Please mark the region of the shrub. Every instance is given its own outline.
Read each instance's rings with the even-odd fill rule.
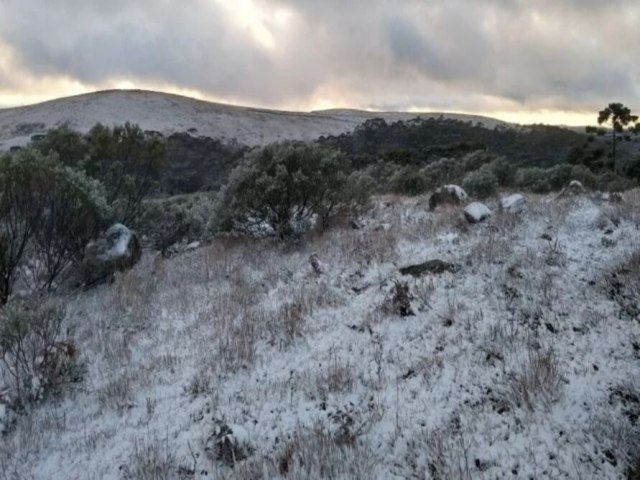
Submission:
[[[98,182],[89,178],[81,172],[70,168],[58,166],[50,171],[51,186],[47,193],[46,202],[38,227],[34,230],[33,249],[39,268],[38,274],[38,287],[48,289],[66,272],[69,265],[79,263],[82,259],[85,246],[102,231],[108,222],[111,212],[107,206],[102,187]]]
[[[558,164],[546,170],[546,175],[548,180],[548,184],[551,191],[555,191],[560,190],[569,184],[574,178],[572,178],[572,166],[567,164]]]
[[[434,162],[433,162],[426,166],[421,171],[421,175],[425,180],[427,189],[434,189],[446,184],[459,183],[464,175],[464,167],[463,162],[453,158],[442,158]]]
[[[394,193],[410,195],[418,195],[423,193],[426,191],[427,185],[424,175],[415,167],[411,166],[405,166],[395,172],[391,179],[391,189]]]
[[[117,221],[131,225],[142,213],[142,202],[159,183],[160,174],[166,163],[166,148],[164,140],[143,132],[139,126],[128,123],[112,128],[97,124],[85,136],[88,147],[88,155],[82,166],[85,172],[102,183],[105,187],[108,203],[114,207]]]
[[[0,305],[8,301],[16,275],[24,263],[27,253],[32,253],[35,258],[36,271],[32,273],[33,287],[37,289],[50,287],[70,263],[78,261],[88,240],[100,230],[109,216],[109,211],[100,185],[82,173],[62,165],[55,153],[44,155],[34,149],[26,149],[14,156],[0,157],[0,243],[3,247],[0,251]]]
[[[480,198],[485,198],[494,195],[497,191],[498,185],[498,181],[492,170],[485,165],[478,170],[468,173],[464,178],[462,186],[470,195]]]
[[[343,154],[324,149],[316,145],[299,142],[282,142],[252,151],[232,173],[229,182],[221,191],[216,213],[216,221],[219,229],[226,230],[234,229],[251,234],[274,234],[281,238],[292,237],[296,232],[296,226],[309,224],[316,218],[325,226],[341,208],[354,202],[355,198],[350,189],[348,172],[349,162]]]
[[[495,159],[488,164],[488,167],[495,176],[499,186],[503,187],[512,185],[515,180],[516,172],[516,167],[505,157],[500,157]]]
[[[571,178],[580,181],[586,188],[593,189],[597,187],[598,181],[598,177],[587,167],[583,165],[573,165],[571,173]]]
[[[117,221],[131,225],[137,220],[142,212],[143,200],[159,183],[161,173],[166,163],[166,146],[163,138],[150,132],[143,132],[139,126],[128,123],[121,126],[107,127],[97,123],[85,136],[65,126],[51,130],[42,138],[34,140],[32,146],[44,155],[57,154],[63,164],[83,171],[87,175],[99,181],[104,187],[108,204],[114,207]]]
[[[8,392],[8,397],[14,410],[24,408],[27,404],[41,399],[47,393],[65,383],[80,380],[82,372],[81,367],[77,362],[77,354],[74,341],[63,338],[62,327],[65,311],[61,306],[50,302],[41,303],[21,301],[5,306],[0,312],[0,345],[1,377],[3,389]]]
[[[527,168],[521,168],[516,173],[516,178],[515,182],[517,187],[536,193],[546,193],[550,191],[550,186],[547,178],[547,174],[544,169],[537,167],[531,167]]]
[[[202,238],[206,235],[209,218],[214,207],[214,200],[211,194],[205,193],[176,196],[166,199],[155,199],[147,201],[144,207],[144,211],[138,223],[138,231],[142,234],[148,236],[154,247],[161,251],[165,251],[174,244],[184,241],[189,243]]]

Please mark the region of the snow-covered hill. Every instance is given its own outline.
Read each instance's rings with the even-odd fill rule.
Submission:
[[[313,140],[322,135],[336,135],[350,131],[368,119],[381,116],[389,121],[415,118],[416,116],[439,117],[441,113],[427,113],[371,112],[355,110],[334,110],[303,113],[249,108],[213,103],[176,95],[148,91],[130,90],[112,90],[64,98],[29,106],[0,110],[0,150],[26,144],[33,134],[41,134],[50,128],[66,124],[80,131],[86,131],[98,122],[108,125],[122,124],[128,121],[138,124],[145,130],[152,130],[167,134],[195,129],[197,134],[225,140],[235,139],[240,143],[252,146],[266,144],[274,141],[288,139]],[[445,118],[452,118],[475,122],[481,122],[489,128],[504,122],[485,117],[457,114],[443,114]]]
[[[571,198],[534,197],[522,215],[496,212],[485,224],[469,225],[454,206],[429,213],[426,198],[379,198],[360,229],[336,228],[293,250],[269,243],[223,239],[169,260],[148,251],[141,263],[111,284],[73,297],[68,306],[68,321],[88,370],[83,382],[59,399],[49,399],[18,420],[13,432],[0,440],[0,478],[67,479],[288,479],[619,479],[638,446],[640,325],[631,308],[623,315],[607,277],[619,268],[618,284],[640,264],[628,262],[640,243],[640,192],[627,192],[623,204],[611,204],[583,196]],[[457,267],[416,278],[400,274],[398,268],[432,259],[451,262]],[[391,297],[397,282],[408,284],[413,315],[401,316]],[[323,272],[317,274],[308,261],[314,252]]]

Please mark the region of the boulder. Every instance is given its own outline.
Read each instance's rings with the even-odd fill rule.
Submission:
[[[434,274],[440,274],[446,272],[456,273],[459,269],[457,265],[437,259],[432,260],[429,260],[423,263],[412,265],[400,268],[400,273],[403,275],[411,275],[415,277],[419,277],[427,273]]]
[[[458,205],[464,202],[468,199],[467,193],[459,185],[446,185],[436,190],[429,198],[429,209],[433,211],[438,206],[442,204],[449,204]]]
[[[473,202],[467,206],[464,210],[464,214],[466,219],[471,223],[478,223],[483,221],[491,216],[491,210],[487,206],[482,203],[478,202]]]
[[[519,213],[524,210],[526,203],[525,197],[521,194],[513,194],[508,196],[500,198],[500,208],[504,211],[512,213]]]
[[[246,459],[253,453],[253,448],[250,442],[250,437],[248,433],[242,426],[236,425],[228,425],[220,421],[215,421],[214,429],[212,435],[207,439],[205,447],[205,452],[213,459],[221,462],[230,467],[234,467],[236,463]]]
[[[108,229],[96,240],[89,242],[86,247],[82,264],[82,272],[85,285],[90,285],[110,279],[115,272],[128,270],[137,263],[141,256],[141,247],[137,235],[122,224],[114,224]]]
[[[612,192],[608,194],[608,199],[607,197],[608,202],[613,203],[621,203],[623,202],[623,198],[621,193],[617,192]]]
[[[323,274],[325,272],[325,268],[324,264],[320,261],[318,256],[317,253],[313,252],[309,257],[309,261],[314,271],[317,275]]]
[[[581,182],[577,180],[572,180],[567,187],[561,190],[558,197],[562,197],[579,195],[585,193],[585,189]]]

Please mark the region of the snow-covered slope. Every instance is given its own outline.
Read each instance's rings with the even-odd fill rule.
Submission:
[[[441,113],[425,113],[371,112],[355,110],[335,110],[304,113],[248,108],[207,102],[181,96],[156,92],[133,90],[114,90],[93,93],[60,99],[24,107],[0,109],[0,150],[27,143],[32,135],[43,133],[48,129],[65,123],[80,131],[86,131],[98,122],[108,125],[130,122],[138,124],[145,130],[154,130],[166,134],[186,131],[195,127],[197,134],[225,140],[235,139],[240,143],[250,145],[260,145],[283,139],[313,140],[322,135],[335,135],[350,131],[368,119],[381,116],[389,121],[414,118],[418,116],[439,117]],[[447,118],[454,118],[466,121],[481,122],[490,128],[503,122],[490,118],[458,114],[443,114]]]
[[[631,450],[637,447],[639,321],[620,315],[620,306],[609,298],[605,276],[617,265],[624,264],[640,243],[640,193],[631,191],[618,206],[587,198],[530,198],[526,211],[518,215],[497,212],[482,224],[468,225],[457,206],[429,212],[426,198],[382,198],[363,219],[364,229],[336,228],[294,250],[263,242],[224,239],[167,261],[149,251],[135,269],[118,277],[115,283],[72,298],[68,307],[69,321],[88,369],[84,381],[57,401],[51,399],[19,419],[14,431],[0,441],[0,478],[67,479],[219,479],[323,478],[346,479],[622,479]],[[214,458],[211,439],[223,426],[228,425],[239,442],[249,444],[249,458],[230,468]],[[399,267],[433,259],[456,263],[457,269],[417,278],[399,275]],[[396,282],[408,282],[413,316],[400,316],[390,297]],[[308,262],[313,252],[322,264],[323,273],[317,274]]]

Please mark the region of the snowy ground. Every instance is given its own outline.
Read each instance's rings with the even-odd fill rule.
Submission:
[[[128,121],[137,124],[146,130],[154,130],[166,134],[187,131],[194,128],[193,135],[202,135],[228,141],[235,140],[244,145],[263,145],[284,139],[305,140],[314,140],[323,135],[337,135],[351,131],[369,118],[381,117],[389,121],[407,120],[418,117],[442,117],[482,123],[489,129],[506,123],[487,117],[460,114],[389,112],[372,112],[346,109],[311,112],[293,112],[259,109],[212,103],[181,96],[147,91],[113,90],[69,97],[24,107],[0,109],[0,150],[7,150],[13,146],[22,146],[28,143],[32,135],[45,133],[49,129],[65,124],[78,131],[85,132],[99,122],[106,125],[121,125]]]
[[[456,207],[428,212],[426,198],[382,198],[364,219],[364,229],[337,228],[289,251],[266,242],[222,240],[167,261],[149,252],[135,269],[118,277],[115,283],[75,297],[69,303],[69,320],[88,366],[86,379],[60,399],[49,399],[18,422],[13,432],[0,441],[0,479],[267,478],[355,478],[604,479],[623,478],[631,436],[637,433],[614,392],[638,387],[639,322],[619,315],[619,306],[607,298],[603,277],[638,248],[640,237],[640,192],[630,192],[621,206],[580,199],[529,198],[528,210],[520,216],[497,213],[484,224],[468,225]],[[229,425],[240,442],[248,442],[252,454],[232,468],[212,458],[210,437],[221,424]],[[398,274],[399,267],[437,258],[460,266],[456,273],[428,274],[418,279]],[[388,300],[396,280],[409,283],[414,316],[400,317]],[[315,251],[325,271],[317,275],[308,262]],[[602,237],[613,239],[614,246],[603,246]]]

